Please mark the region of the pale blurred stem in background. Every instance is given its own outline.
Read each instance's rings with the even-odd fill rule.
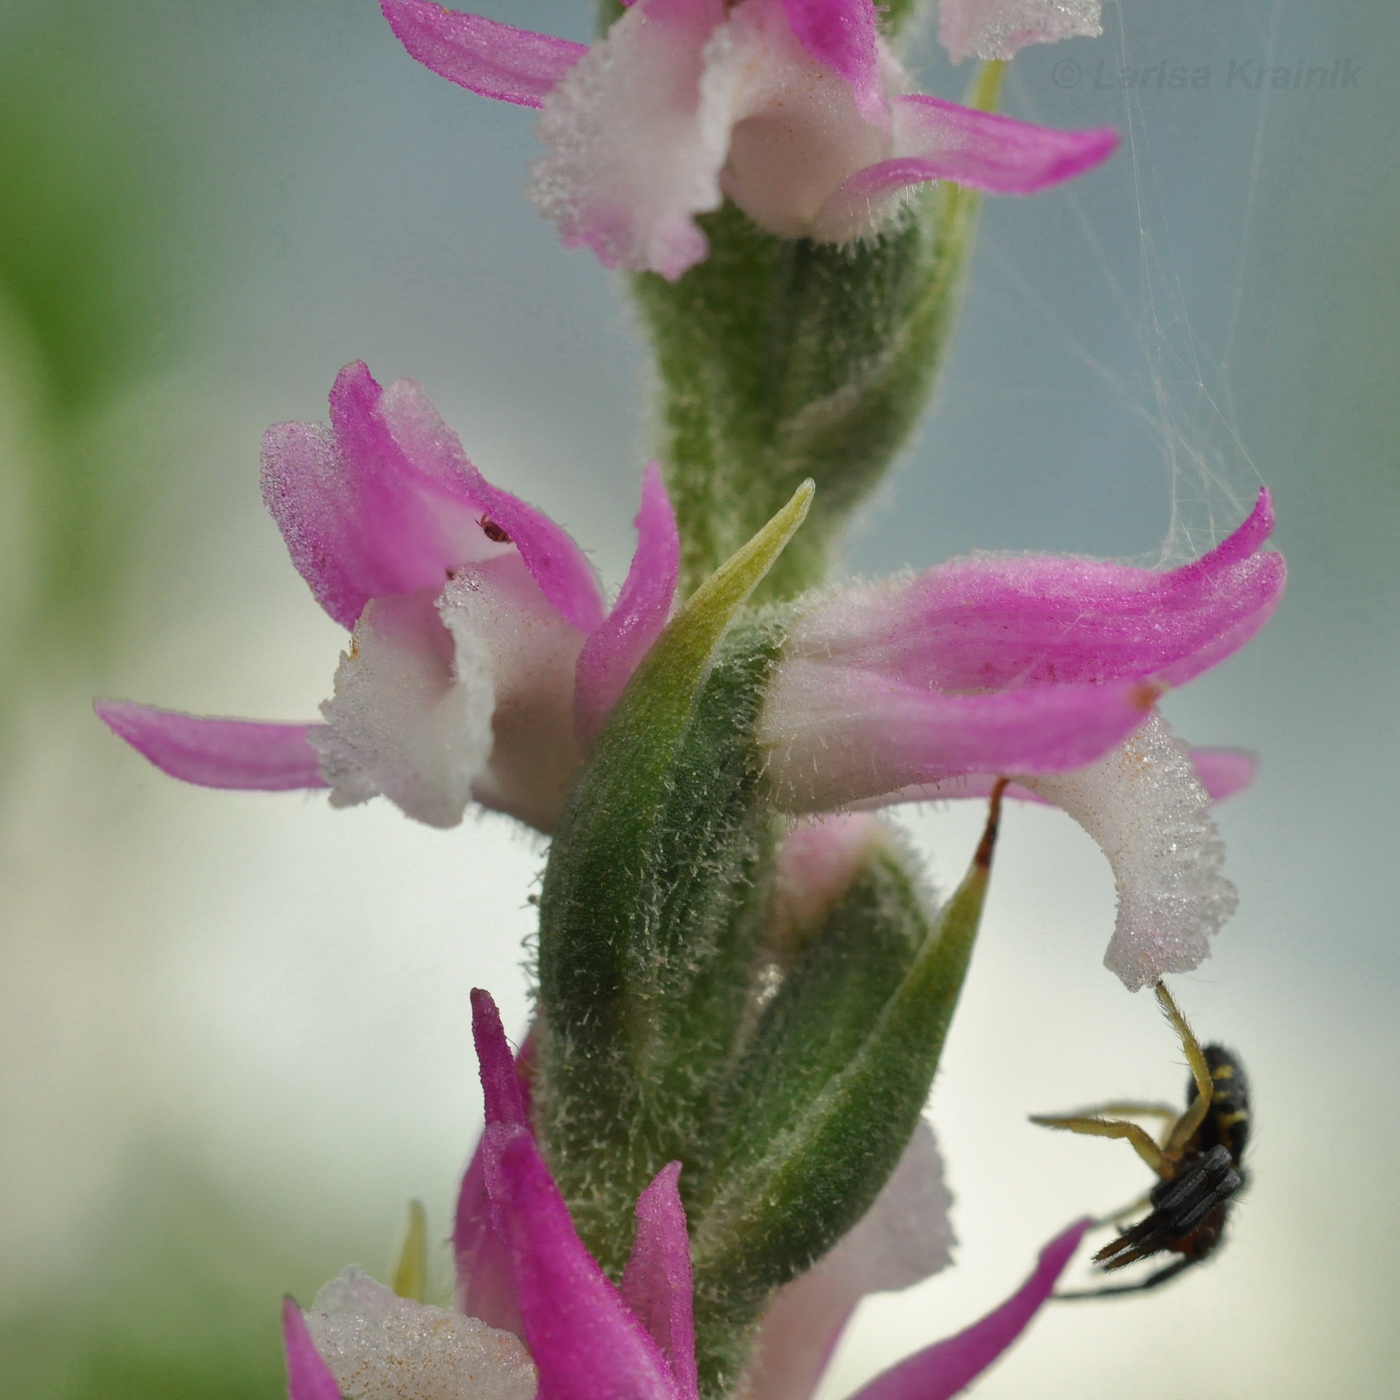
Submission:
[[[8,15],[0,55],[0,324],[0,404],[7,425],[0,435],[0,502],[4,516],[0,570],[0,634],[8,658],[0,685],[0,760],[14,737],[17,709],[36,686],[93,677],[112,643],[126,580],[152,506],[171,468],[153,449],[136,452],[112,440],[113,409],[134,386],[177,361],[197,247],[184,224],[178,160],[158,117],[142,102],[103,39],[103,0],[85,0]]]
[[[0,929],[4,976],[23,975],[43,925],[29,926],[31,886],[43,893],[57,839],[32,831],[35,783],[56,788],[50,805],[62,810],[69,880],[80,886],[103,867],[91,827],[104,809],[71,788],[71,770],[52,771],[52,733],[82,720],[111,660],[133,638],[132,579],[185,461],[161,445],[178,399],[149,389],[188,357],[187,305],[221,253],[191,229],[192,193],[180,147],[181,92],[162,85],[161,52],[148,41],[161,19],[144,0],[0,0],[0,648],[0,866],[6,891]],[[307,1290],[339,1264],[340,1243],[308,1262],[308,1244],[231,1204],[187,1142],[155,1143],[123,1165],[92,1220],[45,1219],[54,1250],[37,1277],[6,1269],[0,1331],[0,1392],[17,1400],[164,1400],[198,1394],[209,1400],[272,1400],[281,1387],[281,1365],[266,1302],[290,1281]],[[48,1054],[9,1026],[5,1052],[19,1061]],[[16,1145],[37,1129],[33,1123],[9,1121]],[[74,945],[103,937],[100,925],[73,933]],[[100,1147],[100,1129],[78,1123],[74,1131]],[[129,948],[125,966],[139,968],[149,948]],[[64,1245],[81,1230],[80,1256],[67,1259]],[[10,1214],[44,1208],[10,1196]],[[63,975],[81,982],[86,966],[65,964]]]

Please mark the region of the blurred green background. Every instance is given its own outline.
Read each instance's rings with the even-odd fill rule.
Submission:
[[[334,814],[316,797],[208,793],[162,779],[96,725],[89,697],[104,692],[205,712],[308,719],[327,692],[341,637],[306,595],[257,499],[257,441],[270,421],[320,418],[333,373],[350,358],[424,382],[486,472],[566,522],[616,586],[629,553],[632,501],[647,442],[645,359],[617,286],[584,254],[565,255],[518,194],[534,146],[529,113],[472,99],[406,59],[369,0],[0,0],[0,939],[0,1389],[8,1400],[269,1399],[281,1392],[276,1301],[289,1288],[305,1299],[346,1262],[386,1268],[409,1196],[423,1196],[439,1234],[478,1122],[464,993],[484,983],[523,1021],[521,947],[542,850],[493,818],[445,834],[411,826],[381,805]],[[1159,1296],[1052,1311],[978,1391],[988,1397],[1399,1396],[1397,1155],[1396,868],[1400,301],[1396,80],[1400,11],[1378,0],[1325,9],[1296,0],[1109,3],[1105,37],[1025,52],[1014,64],[1008,110],[1061,126],[1113,122],[1130,138],[1110,167],[1056,195],[989,203],[967,310],[936,415],[853,537],[851,567],[877,573],[983,547],[1179,559],[1216,539],[1265,481],[1277,496],[1291,592],[1271,630],[1225,669],[1166,701],[1169,716],[1194,742],[1248,744],[1264,759],[1258,787],[1220,813],[1243,903],[1211,962],[1177,988],[1203,1035],[1234,1044],[1256,1079],[1255,1181],[1220,1260]],[[1008,1289],[1044,1238],[1074,1214],[1115,1205],[1143,1184],[1126,1149],[1038,1133],[1024,1116],[1112,1095],[1177,1096],[1185,1075],[1166,1027],[1097,966],[1112,918],[1112,882],[1087,838],[1056,812],[1016,811],[1008,824],[984,940],[931,1107],[958,1200],[959,1266],[944,1277],[866,1308],[834,1368],[831,1400],[915,1344],[964,1324]],[[966,860],[978,814],[953,808],[904,814],[945,884]],[[1361,70],[1345,91],[1246,89],[1229,67],[1329,66],[1341,58]],[[485,13],[584,39],[590,0],[492,0]],[[956,96],[964,82],[925,39],[915,49],[930,91]],[[1141,71],[1163,62],[1209,73],[1206,89],[1160,90]]]

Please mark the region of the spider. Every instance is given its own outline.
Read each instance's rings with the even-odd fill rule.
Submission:
[[[1126,1139],[1161,1179],[1146,1198],[1103,1222],[1112,1224],[1149,1205],[1149,1213],[1095,1254],[1094,1261],[1103,1270],[1113,1270],[1159,1253],[1172,1252],[1181,1257],[1139,1281],[1125,1285],[1059,1293],[1058,1298],[1079,1299],[1135,1293],[1158,1287],[1209,1257],[1221,1244],[1231,1200],[1245,1186],[1246,1174],[1241,1164],[1250,1124],[1248,1082],[1237,1056],[1217,1043],[1202,1048],[1162,983],[1154,988],[1159,1003],[1181,1039],[1192,1072],[1184,1113],[1162,1104],[1112,1102],[1064,1116],[1033,1116],[1033,1123],[1084,1134]],[[1160,1143],[1136,1123],[1125,1121],[1121,1115],[1162,1119],[1166,1124]]]

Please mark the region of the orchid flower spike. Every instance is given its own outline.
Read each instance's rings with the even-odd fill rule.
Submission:
[[[1237,531],[1197,562],[1168,572],[1069,558],[970,556],[903,580],[841,588],[820,596],[796,619],[770,686],[757,734],[767,748],[769,778],[779,803],[795,814],[938,797],[969,777],[974,792],[997,774],[1064,808],[1102,844],[1118,879],[1120,917],[1106,963],[1132,990],[1200,965],[1211,937],[1234,909],[1234,891],[1219,873],[1223,852],[1206,812],[1210,798],[1188,753],[1152,711],[1158,696],[1228,658],[1263,626],[1276,607],[1286,579],[1282,558],[1262,548],[1274,525],[1270,499],[1263,491],[1254,510]],[[1240,785],[1240,761],[1218,755],[1206,765],[1222,789]]]
[[[487,1126],[477,1158],[499,1249],[491,1258],[516,1298],[520,1334],[392,1294],[352,1267],[324,1289],[305,1315],[289,1302],[283,1314],[291,1400],[532,1400],[698,1400],[691,1264],[686,1214],[679,1195],[680,1163],[665,1165],[638,1200],[636,1241],[619,1285],[609,1279],[583,1244],[529,1126],[509,1046],[489,995],[473,993],[474,1026],[487,1102]],[[813,1272],[783,1289],[759,1339],[749,1393],[756,1400],[808,1400],[846,1317],[863,1291],[904,1286],[947,1264],[946,1203],[931,1137],[921,1128],[887,1188],[866,1217]],[[1080,1220],[1044,1248],[1033,1274],[1003,1304],[963,1332],[908,1358],[863,1389],[852,1400],[946,1400],[965,1388],[1017,1338],[1046,1300],[1090,1223]],[[939,1217],[926,1224],[906,1217],[922,1207]]]
[[[694,216],[718,208],[726,196],[773,235],[842,244],[872,237],[895,222],[914,186],[943,179],[992,193],[1031,194],[1086,172],[1110,156],[1118,139],[1109,128],[1065,133],[909,92],[910,79],[879,34],[874,0],[636,0],[593,48],[443,8],[432,0],[380,0],[387,19],[409,53],[436,73],[480,95],[542,110],[538,132],[549,153],[535,165],[529,195],[539,210],[559,226],[566,247],[591,247],[604,264],[676,278],[706,257],[709,245]]]
[[[1092,37],[1102,34],[1102,0],[939,0],[939,38],[956,63],[972,55],[984,59],[1011,59],[1018,50],[1032,43],[1051,42],[1078,36]]]
[[[290,422],[270,429],[263,444],[263,493],[297,567],[328,614],[353,633],[319,724],[277,724],[197,717],[120,701],[99,701],[96,710],[110,728],[166,773],[201,786],[269,790],[329,787],[332,806],[349,806],[383,793],[411,817],[441,828],[457,824],[472,801],[549,832],[584,751],[670,613],[680,556],[674,518],[655,465],[644,478],[636,555],[615,606],[608,612],[588,561],[566,533],[542,513],[484,480],[415,382],[403,379],[383,390],[362,363],[343,369],[331,393],[331,427]]]

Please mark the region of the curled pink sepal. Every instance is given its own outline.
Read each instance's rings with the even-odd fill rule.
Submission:
[[[402,379],[383,389],[360,361],[342,369],[330,394],[331,426],[288,422],[267,430],[263,451],[263,498],[282,532],[294,563],[328,613],[345,627],[353,627],[370,599],[430,588],[437,593],[453,571],[494,558],[514,546],[545,597],[560,615],[584,632],[601,622],[602,602],[590,565],[566,533],[545,515],[486,481],[468,459],[456,438],[416,382]]]
[[[1022,1286],[996,1309],[960,1333],[911,1356],[880,1375],[854,1395],[850,1400],[950,1400],[989,1368],[1022,1333],[1046,1301],[1092,1222],[1083,1218],[1042,1248],[1036,1267]]]
[[[312,1341],[304,1316],[294,1299],[286,1297],[282,1310],[282,1330],[288,1380],[288,1400],[344,1400],[334,1376]]]

